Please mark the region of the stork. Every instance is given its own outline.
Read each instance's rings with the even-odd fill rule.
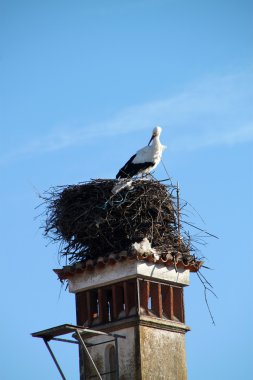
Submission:
[[[132,177],[139,174],[147,174],[156,168],[159,163],[161,159],[163,150],[166,149],[166,146],[162,145],[159,139],[162,129],[162,128],[158,126],[153,129],[153,132],[151,138],[147,146],[137,151],[126,163],[119,171],[116,176],[116,178],[127,178]],[[152,141],[152,145],[150,145]]]

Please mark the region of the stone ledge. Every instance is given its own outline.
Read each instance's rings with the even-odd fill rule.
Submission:
[[[76,273],[68,279],[69,285],[69,290],[71,293],[75,293],[86,290],[99,287],[104,286],[133,278],[145,278],[151,280],[149,281],[156,280],[166,283],[170,283],[185,286],[189,285],[189,269],[177,268],[177,272],[173,266],[168,267],[161,264],[157,264],[141,261],[131,260],[133,261],[126,261],[117,263],[113,266],[108,266],[101,269],[97,268],[92,271],[87,271],[80,273]]]
[[[182,323],[170,320],[161,319],[152,317],[146,316],[141,315],[141,316],[128,317],[128,318],[104,324],[101,324],[94,326],[89,327],[93,330],[108,332],[115,332],[116,330],[120,330],[132,327],[144,326],[152,328],[164,330],[181,333],[185,334],[187,332],[191,330],[190,327]],[[93,336],[92,332],[89,337]]]

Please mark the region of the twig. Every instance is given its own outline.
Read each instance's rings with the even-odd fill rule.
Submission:
[[[210,316],[212,321],[212,324],[215,325],[215,321],[209,305],[207,297],[207,291],[211,292],[217,299],[217,295],[213,292],[214,291],[205,285],[207,284],[213,288],[212,286],[206,279],[200,271],[199,272],[198,270],[197,275],[201,282],[204,288],[204,292],[205,302]]]
[[[208,235],[217,239],[219,239],[219,237],[215,236],[217,235],[212,234],[207,231],[196,226],[186,221],[184,221],[184,223],[190,226],[203,232]]]

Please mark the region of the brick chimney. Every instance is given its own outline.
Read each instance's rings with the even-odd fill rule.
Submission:
[[[102,257],[55,270],[60,279],[67,279],[69,284],[69,291],[75,294],[76,300],[76,307],[77,325],[87,327],[91,329],[125,336],[125,339],[116,339],[116,344],[106,336],[97,335],[93,333],[85,334],[85,342],[102,378],[108,380],[116,379],[125,380],[187,380],[185,345],[185,333],[190,329],[185,324],[184,301],[184,287],[189,285],[189,272],[196,272],[201,264],[197,263],[184,265],[183,262],[178,262],[176,266],[171,259],[157,261],[150,257],[130,257],[123,252],[117,255],[111,254],[108,259]],[[85,352],[80,347],[79,351],[80,363],[80,380],[96,379],[98,378]]]

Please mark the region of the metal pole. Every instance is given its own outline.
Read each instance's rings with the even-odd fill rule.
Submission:
[[[137,278],[137,295],[138,301],[137,299],[138,305],[138,315],[139,317],[141,313],[140,306],[140,289],[139,278]]]
[[[62,342],[75,344],[79,344],[78,341],[71,340],[67,339],[55,338],[51,338],[51,340],[56,341]]]
[[[116,369],[116,380],[119,380],[119,362],[118,347],[118,339],[119,338],[115,337],[115,349],[116,353],[115,358],[116,366],[115,371]]]
[[[47,340],[45,339],[43,339],[46,346],[56,366],[63,380],[67,380],[66,379],[56,359],[56,358],[53,353],[49,345]]]
[[[116,341],[114,340],[116,339],[112,339],[105,341],[93,344],[94,343],[88,343],[88,344],[86,343],[87,348],[88,347],[92,347],[108,343]]]
[[[180,226],[181,228],[180,221],[180,206],[179,189],[179,184],[177,181],[177,191],[176,189],[177,195],[177,214],[178,230],[178,250],[179,252],[181,247],[180,230]]]
[[[108,333],[96,330],[94,330],[87,328],[83,328],[83,329],[81,328],[75,327],[79,329],[77,330],[80,331],[83,333],[93,333],[97,335],[101,335],[114,336],[112,337],[116,336],[122,338],[127,338],[123,335],[111,333]]]
[[[77,329],[76,331],[77,335],[81,344],[85,351],[92,364],[99,379],[100,380],[102,380],[102,378],[96,366],[96,365],[93,360],[87,347],[86,346],[85,342],[83,340],[79,331]]]

